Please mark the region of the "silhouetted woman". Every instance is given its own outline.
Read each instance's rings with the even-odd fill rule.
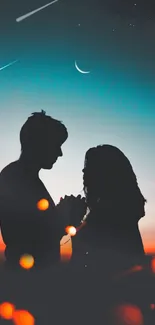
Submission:
[[[89,209],[89,213],[87,217],[85,226],[79,232],[73,241],[73,265],[76,261],[78,269],[95,270],[99,269],[103,270],[107,267],[108,272],[118,270],[124,267],[127,268],[135,264],[140,263],[144,256],[144,250],[142,241],[138,226],[139,220],[145,215],[144,206],[146,201],[140,191],[135,174],[129,161],[125,155],[116,147],[109,145],[102,145],[90,149],[86,152],[84,169],[83,170],[83,177],[84,189],[87,205]]]

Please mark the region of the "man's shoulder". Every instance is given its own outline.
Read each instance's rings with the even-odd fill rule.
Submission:
[[[1,170],[0,175],[0,195],[4,196],[5,194],[11,192],[9,191],[14,191],[14,188],[17,187],[18,179],[20,179],[19,174],[20,173],[18,169],[18,165],[16,161],[9,164]]]
[[[18,174],[18,165],[17,161],[14,161],[3,168],[0,173],[0,181],[4,179],[5,181],[8,178],[12,177],[16,174]]]

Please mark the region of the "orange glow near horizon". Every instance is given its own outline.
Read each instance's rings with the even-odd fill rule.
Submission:
[[[61,262],[66,262],[70,260],[72,256],[72,243],[71,239],[69,235],[64,236],[61,240],[60,245],[60,256]]]
[[[67,261],[71,259],[72,253],[72,243],[69,235],[64,236],[61,240],[60,245],[60,255],[61,261]],[[1,234],[1,231],[0,233],[0,258],[1,256],[3,262],[4,258],[4,253],[6,246],[3,241]],[[22,263],[23,265],[23,260]]]
[[[64,258],[70,259],[72,255],[72,245],[71,240],[63,246],[61,246],[60,250],[62,260]],[[150,245],[150,242],[148,246],[147,243],[144,243],[145,252],[146,254],[150,254],[155,255],[155,243],[152,243],[152,245]],[[0,255],[3,257],[6,246],[3,241],[2,236],[0,231]],[[62,238],[61,243],[63,242],[66,242],[67,240],[66,241],[67,236],[65,236]],[[65,241],[63,239],[64,237],[65,239]]]
[[[14,310],[15,310],[15,306],[12,304],[8,302],[5,302],[1,304],[0,307],[0,316],[5,319],[8,320],[12,319]]]
[[[155,255],[155,243],[150,244],[152,245],[148,244],[145,244],[144,246],[145,252],[146,254],[150,254]]]

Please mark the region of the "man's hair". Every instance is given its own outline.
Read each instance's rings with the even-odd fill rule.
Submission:
[[[34,112],[27,120],[22,127],[20,131],[20,135],[21,149],[22,151],[29,150],[29,148],[33,149],[39,147],[43,146],[41,145],[46,146],[46,142],[51,138],[51,142],[57,140],[61,143],[63,144],[66,140],[68,137],[68,133],[66,128],[62,122],[51,117],[52,116],[47,116],[45,111],[42,110],[41,112]]]

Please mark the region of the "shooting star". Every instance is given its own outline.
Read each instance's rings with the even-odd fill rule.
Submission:
[[[20,60],[16,60],[4,66],[0,67],[0,71],[10,66],[19,61]]]
[[[59,0],[55,0],[51,2],[35,10],[33,10],[33,11],[26,14],[16,19],[16,22],[19,22],[29,17],[37,12],[38,12],[54,3],[58,1]]]

